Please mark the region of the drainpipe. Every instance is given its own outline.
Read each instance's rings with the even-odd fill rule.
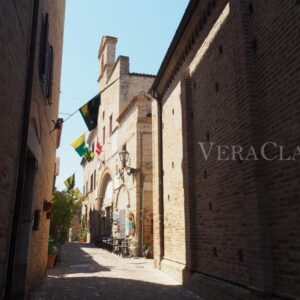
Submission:
[[[20,150],[19,157],[19,163],[17,183],[13,217],[11,230],[9,251],[6,282],[5,299],[11,299],[12,283],[14,273],[16,250],[16,246],[21,208],[23,198],[24,186],[24,182],[26,163],[28,135],[30,115],[32,92],[34,73],[34,68],[36,44],[38,22],[39,6],[39,0],[34,0],[32,12],[32,20],[30,41],[30,45],[27,69],[25,93],[24,98],[23,119]]]
[[[155,91],[152,91],[152,95],[153,97],[157,102],[158,125],[158,164],[159,172],[158,176],[159,184],[159,211],[160,233],[160,260],[159,258],[160,264],[164,256],[164,250],[165,252],[164,245],[164,211],[163,194],[164,196],[163,189],[163,174],[164,176],[163,167],[163,132],[162,123],[163,125],[162,116],[162,98],[157,96]]]

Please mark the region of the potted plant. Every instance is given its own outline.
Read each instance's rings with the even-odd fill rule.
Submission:
[[[72,239],[72,241],[79,241],[79,234],[77,233],[75,234],[73,234]]]
[[[58,253],[58,249],[57,242],[51,237],[49,237],[48,246],[48,256],[47,267],[49,268],[53,268],[55,266],[56,258]]]
[[[79,236],[79,242],[82,243],[86,242],[86,236],[87,234],[85,229],[81,229]]]

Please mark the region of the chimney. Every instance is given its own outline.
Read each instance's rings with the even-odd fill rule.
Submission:
[[[115,63],[115,52],[116,48],[117,38],[109,36],[103,36],[101,42],[99,50],[98,57],[100,64],[100,72],[99,81],[105,80],[104,81],[106,82],[111,73],[113,67]]]

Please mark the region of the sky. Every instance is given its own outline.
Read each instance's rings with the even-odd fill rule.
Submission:
[[[60,101],[59,116],[65,119],[83,105],[99,92],[99,88],[97,80],[99,75],[99,62],[97,56],[102,35],[108,35],[117,37],[116,58],[120,55],[130,56],[130,72],[156,74],[159,68],[186,8],[189,0],[104,0],[66,0],[65,20]],[[60,147],[57,152],[57,157],[60,157],[60,173],[56,180],[56,187],[60,190],[65,188],[63,181],[74,173],[77,187],[82,191],[82,168],[80,164],[81,159],[69,144],[88,129],[87,128],[79,112],[78,112],[64,123],[63,127]]]

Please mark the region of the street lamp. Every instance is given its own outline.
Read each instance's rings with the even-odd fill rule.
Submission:
[[[124,147],[123,145],[122,150],[123,151],[119,152],[119,156],[122,163],[123,169],[126,167],[126,164],[128,160],[129,156],[129,152],[127,151],[125,145]]]
[[[119,156],[122,163],[122,174],[120,174],[123,179],[123,177],[124,169],[126,169],[127,174],[130,175],[134,174],[137,170],[137,169],[126,166],[126,164],[129,158],[129,153],[126,149],[126,146],[123,146],[122,149],[123,150],[119,152]]]

